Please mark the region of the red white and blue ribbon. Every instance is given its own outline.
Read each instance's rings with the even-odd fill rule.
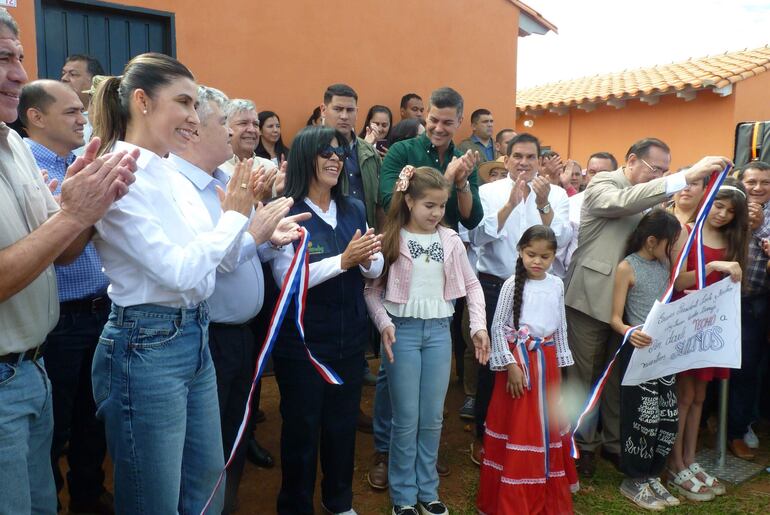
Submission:
[[[326,382],[337,385],[343,384],[342,379],[330,368],[315,358],[305,342],[304,323],[304,316],[308,286],[309,268],[309,257],[308,250],[309,232],[304,228],[300,228],[301,236],[290,266],[284,278],[279,296],[274,308],[262,348],[257,359],[254,373],[242,420],[227,461],[224,468],[220,474],[213,491],[202,510],[201,515],[205,514],[225,477],[225,471],[233,460],[246,429],[251,413],[251,400],[257,384],[263,373],[275,343],[284,318],[293,298],[295,300],[296,314],[296,325],[309,359],[313,365]]]
[[[546,400],[547,391],[546,382],[546,368],[545,355],[543,351],[543,346],[551,346],[556,345],[552,337],[543,338],[531,336],[528,326],[524,325],[517,331],[512,334],[517,338],[514,350],[517,362],[522,364],[525,382],[528,390],[532,388],[530,368],[532,364],[529,358],[529,352],[535,352],[537,357],[538,375],[538,384],[536,385],[538,394],[539,413],[544,449],[544,464],[545,476],[548,477],[550,466],[550,457],[549,453],[550,443],[550,423],[548,417],[548,406]]]
[[[666,291],[661,299],[661,303],[668,303],[673,295],[675,282],[686,261],[692,247],[695,246],[696,258],[697,263],[695,271],[696,275],[696,284],[694,289],[702,289],[705,284],[705,261],[703,253],[702,232],[705,221],[720,187],[731,170],[731,166],[729,165],[719,173],[712,174],[703,196],[693,228],[675,262]],[[613,367],[620,352],[624,347],[633,332],[643,326],[636,326],[628,329],[624,335],[623,340],[602,374],[592,388],[585,405],[575,424],[571,439],[572,446],[571,454],[574,459],[579,458],[579,451],[576,444],[575,437],[584,421],[597,405]]]

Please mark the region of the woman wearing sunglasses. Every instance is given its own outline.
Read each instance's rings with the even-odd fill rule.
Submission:
[[[340,386],[326,383],[309,359],[296,326],[294,306],[290,305],[283,322],[273,356],[275,373],[281,396],[280,407],[282,418],[281,443],[282,483],[277,503],[277,513],[282,514],[313,514],[313,499],[319,446],[322,471],[322,504],[329,513],[352,515],[352,484],[356,427],[363,376],[361,368],[368,335],[366,307],[363,295],[365,278],[376,278],[382,273],[383,261],[380,251],[380,237],[367,227],[364,203],[343,194],[346,178],[341,172],[346,154],[343,134],[328,127],[306,127],[295,137],[288,163],[285,195],[294,199],[292,214],[311,213],[311,219],[300,224],[309,232],[308,252],[310,264],[304,321],[305,342],[315,358],[334,371],[344,382]],[[290,265],[296,248],[288,245],[272,263],[274,277],[280,286]]]

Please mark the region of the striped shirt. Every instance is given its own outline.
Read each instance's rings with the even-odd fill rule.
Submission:
[[[62,266],[55,266],[58,285],[58,292],[59,302],[64,302],[98,297],[106,294],[109,283],[108,279],[102,271],[101,261],[92,243],[88,243],[82,254],[70,265]],[[64,159],[46,147],[26,137],[25,141],[29,147],[40,169],[47,171],[50,180],[57,179],[59,183],[53,195],[59,195],[61,191],[61,185],[64,179],[67,167],[75,160],[75,156],[72,152]]]

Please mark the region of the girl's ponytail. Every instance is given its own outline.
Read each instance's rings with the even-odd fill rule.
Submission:
[[[125,139],[127,129],[131,114],[130,110],[131,96],[135,90],[140,89],[150,98],[154,97],[158,90],[180,77],[188,78],[194,81],[194,76],[184,65],[172,57],[157,53],[145,53],[135,57],[127,63],[120,77],[110,77],[105,79],[98,85],[91,103],[91,118],[94,129],[93,135],[102,139],[98,153],[100,155],[110,150],[118,140]]]
[[[99,84],[92,100],[90,117],[93,128],[93,136],[100,138],[101,142],[97,155],[102,155],[112,148],[117,141],[125,138],[128,114],[121,101],[119,89],[121,82],[121,77],[108,77]]]
[[[519,330],[519,320],[521,313],[523,294],[524,287],[527,279],[526,270],[523,263],[523,259],[519,256],[516,261],[514,287],[513,308],[513,319],[514,329]]]

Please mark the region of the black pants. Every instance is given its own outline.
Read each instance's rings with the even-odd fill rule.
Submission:
[[[313,499],[318,456],[320,447],[320,461],[323,477],[321,483],[323,505],[333,513],[351,510],[356,428],[362,384],[361,366],[363,351],[348,358],[324,362],[342,378],[344,384],[339,386],[326,383],[307,359],[298,360],[274,357],[275,374],[281,396],[280,409],[282,418],[281,439],[281,453],[282,483],[277,502],[277,512],[281,515],[300,515],[313,514]]]
[[[235,325],[214,323],[209,324],[209,345],[216,373],[222,437],[225,460],[229,457],[244,414],[254,370],[254,336],[248,324]],[[235,506],[238,488],[245,463],[246,448],[243,439],[226,473],[225,494],[223,514],[230,514]]]
[[[767,339],[768,323],[768,299],[766,295],[742,297],[741,308],[741,368],[731,370],[729,389],[728,420],[728,440],[741,439],[747,430],[748,425],[754,421],[757,402],[757,385],[760,378],[760,365],[767,353],[768,343]]]
[[[105,300],[98,305],[78,301],[61,303],[60,318],[56,327],[48,336],[44,353],[45,365],[52,387],[52,401],[54,421],[51,455],[53,472],[57,490],[61,492],[64,482],[58,463],[69,441],[67,483],[71,499],[82,504],[97,499],[104,491],[104,474],[102,466],[106,453],[105,429],[102,422],[96,418],[91,379],[91,368],[93,355],[109,313],[109,301]]]
[[[477,438],[483,438],[485,421],[494,385],[494,373],[490,370],[489,365],[484,366],[480,365],[478,369],[477,390],[475,402],[475,412],[476,434]],[[483,290],[486,307],[486,317],[488,334],[491,336],[491,327],[499,297],[500,291],[504,281],[502,280],[491,280],[485,277],[480,277],[479,279]]]
[[[660,476],[665,467],[667,458],[673,447],[678,431],[678,409],[675,385],[675,376],[673,375],[632,386],[620,386],[620,470],[630,478],[640,479]],[[628,343],[618,357],[618,370],[622,379],[628,366],[634,347]]]

